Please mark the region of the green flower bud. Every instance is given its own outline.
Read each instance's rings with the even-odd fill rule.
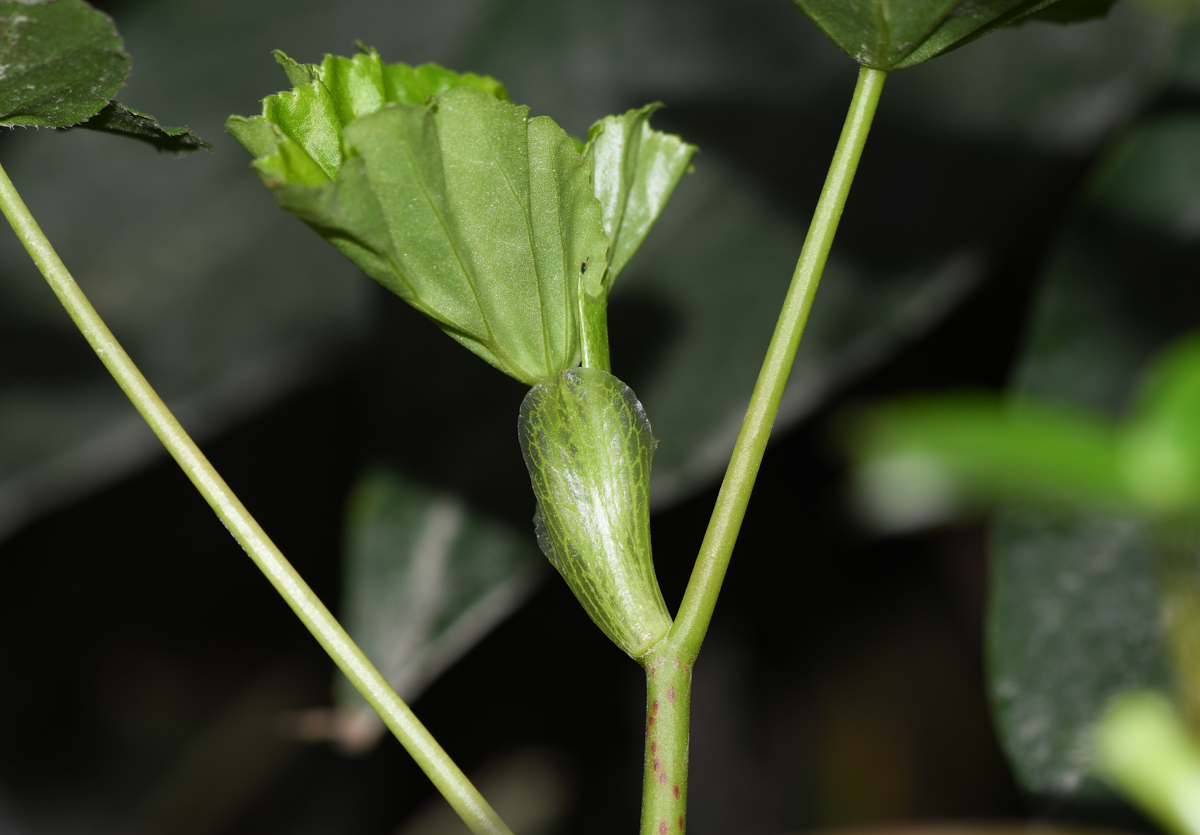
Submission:
[[[652,559],[649,522],[649,480],[654,441],[648,419],[634,393],[617,378],[596,368],[573,368],[533,386],[521,405],[518,434],[538,504],[535,520],[539,546],[565,580],[592,620],[625,652],[636,659],[667,633],[672,622],[656,580]]]

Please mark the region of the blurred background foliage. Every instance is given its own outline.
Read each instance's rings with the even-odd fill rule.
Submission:
[[[2,138],[0,158],[50,238],[125,346],[258,518],[520,833],[605,832],[637,826],[643,715],[642,674],[589,623],[532,542],[532,497],[513,430],[524,389],[463,351],[275,206],[222,124],[286,84],[269,50],[311,62],[365,40],[391,61],[441,63],[502,78],[514,98],[582,137],[594,119],[656,100],[668,105],[653,120],[702,149],[611,301],[613,368],[644,402],[658,439],[653,488],[656,563],[669,607],[678,603],[849,100],[857,67],[785,0],[404,0],[252,0],[108,0],[135,64],[125,97],[168,123],[191,125],[215,150],[180,160],[89,131],[13,131]],[[1144,826],[1088,779],[1079,731],[1113,684],[1162,676],[1158,628],[1136,531],[1109,517],[1049,520],[1013,511],[995,532],[991,718],[982,647],[988,559],[981,521],[877,539],[850,512],[836,429],[847,406],[902,392],[1007,388],[1119,415],[1147,358],[1194,322],[1200,169],[1200,36],[1188,4],[1122,2],[1103,20],[1067,27],[1035,21],[890,77],[708,641],[695,674],[690,825],[696,835],[780,831],[934,818],[1025,818]],[[332,676],[331,665],[198,499],[79,338],[13,237],[0,235],[0,563],[5,567],[0,742],[0,831],[16,833],[427,833],[456,831],[417,769]]]

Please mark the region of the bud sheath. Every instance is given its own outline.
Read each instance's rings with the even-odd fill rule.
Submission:
[[[649,479],[654,441],[646,414],[631,390],[615,377],[597,368],[574,368],[551,377],[530,389],[520,409],[519,438],[539,507],[535,519],[539,545],[596,624],[624,651],[636,659],[665,634],[671,623],[653,568],[649,523]]]

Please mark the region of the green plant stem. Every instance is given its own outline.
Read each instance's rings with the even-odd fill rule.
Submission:
[[[690,664],[675,656],[665,656],[652,652],[643,659],[647,678],[646,755],[645,759],[641,835],[682,835],[686,827],[689,727],[692,672]]]
[[[886,72],[865,67],[860,71],[848,115],[729,465],[685,595],[670,631],[641,660],[647,672],[648,706],[641,835],[683,835],[686,824],[690,690],[692,670],[711,617],[796,352],[876,108]]]
[[[676,656],[690,665],[695,660],[708,627],[793,361],[869,130],[887,72],[864,67],[860,71],[850,108],[820,197],[725,476],[696,563],[674,624],[666,637],[663,655]]]
[[[21,199],[5,171],[0,166],[0,209],[81,332],[131,401],[229,531],[313,635],[378,714],[459,815],[477,835],[511,835],[509,829],[410,710],[257,524],[170,412],[111,333],[69,273]]]
[[[860,73],[850,109],[729,465],[684,598],[670,631],[640,659],[648,674],[648,711],[641,835],[683,835],[686,825],[687,763],[691,673],[711,617],[796,352],[876,108],[886,72],[863,67]]]
[[[611,369],[607,323],[607,312],[608,296],[606,288],[598,297],[592,297],[580,286],[579,293],[580,333],[582,366],[586,368],[595,368],[611,373]]]

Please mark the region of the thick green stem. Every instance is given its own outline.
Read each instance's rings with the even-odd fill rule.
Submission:
[[[160,399],[113,336],[62,263],[16,191],[5,171],[0,167],[0,208],[34,261],[99,358],[222,522],[343,672],[375,710],[472,831],[480,835],[511,835],[509,829],[424,727],[257,524]],[[214,613],[220,606],[213,600]]]
[[[676,649],[671,653],[689,664],[694,661],[707,630],[773,424],[778,407],[863,148],[886,75],[884,71],[862,67],[849,112],[745,418],[730,461],[700,552],[677,616],[666,641]]]
[[[641,835],[683,835],[686,826],[690,698],[692,676],[691,665],[677,656],[659,654],[652,650],[643,660],[647,676],[647,706],[645,759]]]

